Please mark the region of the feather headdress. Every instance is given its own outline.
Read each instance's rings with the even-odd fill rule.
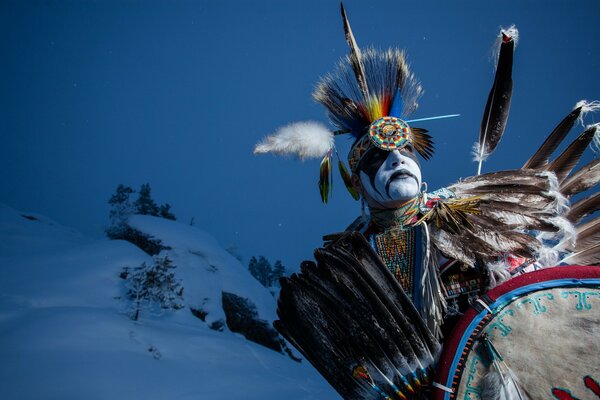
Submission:
[[[315,122],[302,122],[286,126],[266,138],[255,147],[255,154],[272,153],[280,155],[295,155],[301,159],[310,158],[321,158],[319,186],[322,200],[326,203],[330,195],[332,160],[334,153],[338,158],[338,165],[344,184],[355,199],[360,198],[351,184],[350,173],[335,150],[333,136],[340,134],[350,134],[356,139],[348,158],[351,173],[356,172],[361,159],[369,150],[376,148],[391,151],[410,145],[426,160],[433,155],[433,142],[426,130],[409,126],[411,122],[455,116],[450,115],[414,120],[407,119],[418,107],[418,99],[424,91],[410,70],[403,51],[396,49],[381,51],[371,48],[361,51],[355,39],[342,3],[341,11],[345,35],[351,52],[346,57],[342,58],[333,72],[322,77],[313,93],[313,99],[327,108],[330,120],[338,129],[334,132]]]

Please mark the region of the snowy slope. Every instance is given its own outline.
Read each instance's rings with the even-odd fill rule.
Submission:
[[[135,266],[152,259],[128,242],[92,240],[41,216],[28,214],[26,218],[15,210],[0,204],[0,399],[268,399],[283,398],[287,400],[338,398],[307,362],[299,363],[228,331],[218,332],[191,315],[188,308],[158,316],[143,313],[140,321],[134,322],[123,313],[122,282],[118,275],[124,266]],[[169,254],[177,266],[176,275],[182,281],[186,305],[202,305],[208,313],[207,321],[223,318],[219,294],[222,289],[253,300],[261,317],[268,320],[274,318],[274,298],[252,278],[241,264],[220,247],[211,236],[197,229],[175,222],[146,217],[133,217],[130,224],[158,238],[171,247]]]

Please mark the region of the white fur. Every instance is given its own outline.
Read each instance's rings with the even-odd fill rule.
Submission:
[[[333,147],[334,141],[334,134],[322,124],[314,121],[304,121],[290,124],[280,128],[273,134],[264,138],[261,142],[256,145],[254,150],[254,154],[258,154],[273,153],[279,155],[294,155],[302,160],[308,158],[321,158]]]

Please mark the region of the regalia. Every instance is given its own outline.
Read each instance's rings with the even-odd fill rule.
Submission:
[[[574,172],[583,152],[594,141],[598,143],[598,125],[589,126],[557,156],[556,150],[583,114],[600,108],[600,103],[581,101],[561,120],[542,145],[520,168],[481,174],[481,164],[495,149],[504,134],[512,92],[512,62],[518,31],[513,27],[499,32],[496,75],[486,103],[474,154],[479,164],[478,174],[436,191],[423,190],[395,207],[371,207],[342,232],[324,235],[324,246],[314,251],[315,260],[302,263],[300,273],[282,279],[276,327],[345,399],[396,399],[455,398],[510,399],[539,398],[539,393],[562,393],[569,384],[597,388],[600,371],[590,356],[577,366],[567,363],[565,374],[547,373],[543,365],[557,361],[557,353],[535,358],[533,372],[522,368],[522,355],[537,347],[529,340],[519,340],[514,333],[526,331],[522,324],[535,323],[537,327],[552,326],[552,333],[569,331],[555,326],[574,325],[573,330],[594,331],[589,343],[571,343],[568,351],[600,350],[600,268],[593,266],[600,264],[600,219],[585,219],[600,207],[600,192],[570,204],[572,197],[596,186],[600,180],[600,160],[595,160]],[[385,51],[359,48],[342,4],[343,27],[350,52],[331,73],[321,78],[312,97],[326,108],[334,130],[314,121],[290,124],[256,144],[255,153],[296,154],[299,158],[320,157],[319,189],[323,203],[329,200],[334,159],[348,190],[355,199],[364,198],[356,179],[374,154],[413,152],[426,160],[434,155],[433,137],[425,129],[414,126],[429,120],[448,118],[455,114],[411,119],[423,90],[408,66],[405,54],[396,48]],[[348,135],[354,138],[346,166],[336,151],[335,136]],[[554,267],[560,265],[576,265],[580,267]],[[533,386],[548,387],[539,391]]]

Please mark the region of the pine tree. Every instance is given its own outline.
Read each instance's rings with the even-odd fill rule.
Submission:
[[[252,256],[249,261],[248,268],[249,271],[254,278],[258,280],[259,273],[258,272],[258,262],[255,256]]]
[[[132,269],[125,268],[121,275],[126,281],[126,298],[131,302],[129,310],[131,320],[138,320],[141,312],[145,309],[153,310],[159,313],[168,310],[177,310],[183,308],[183,305],[179,302],[183,300],[183,288],[178,280],[176,280],[174,270],[176,267],[168,257],[169,256],[161,257],[155,256],[152,264],[143,263],[139,266]]]
[[[138,193],[138,198],[135,202],[135,209],[137,214],[145,215],[158,216],[159,214],[159,208],[151,196],[151,188],[148,182],[147,184],[142,184]]]
[[[166,203],[159,207],[159,213],[160,217],[171,220],[176,220],[176,216],[172,213],[170,212],[171,206],[170,204]]]
[[[128,228],[126,224],[127,218],[134,213],[134,208],[129,197],[135,192],[131,187],[119,184],[115,192],[109,200],[110,209],[109,213],[109,217],[111,224],[109,228],[107,228],[106,232],[109,238],[114,239],[122,239],[125,235],[126,231]]]
[[[273,266],[272,274],[271,279],[272,286],[277,287],[279,287],[279,279],[285,276],[285,268],[282,264],[280,260],[276,260]]]
[[[271,266],[268,260],[263,256],[259,256],[258,260],[253,256],[250,260],[248,268],[250,272],[262,285],[266,287],[270,287],[272,282],[272,276],[271,278],[272,271]]]

